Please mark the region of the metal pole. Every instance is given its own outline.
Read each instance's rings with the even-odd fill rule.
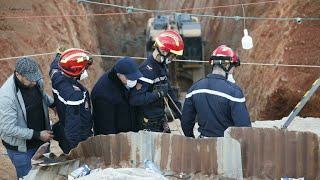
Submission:
[[[175,118],[172,111],[171,110],[169,106],[168,102],[166,98],[163,98],[165,102],[166,106],[168,109],[173,119],[174,124],[175,122]],[[179,126],[176,125],[179,131],[180,135],[182,135],[182,133],[180,131]]]
[[[284,129],[286,129],[297,115],[315,92],[318,88],[320,85],[320,78],[313,83],[313,84],[310,90],[305,93],[305,94],[299,103],[298,103],[290,114],[288,118],[281,128]]]
[[[173,101],[172,97],[168,94],[167,94],[169,98],[177,110],[180,114],[181,116],[182,114],[180,110],[177,106],[175,102]]]

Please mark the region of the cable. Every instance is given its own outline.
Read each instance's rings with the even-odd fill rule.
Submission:
[[[287,64],[283,64],[273,63],[275,64],[269,63],[249,63],[241,62],[241,65],[253,65],[270,66],[288,67],[301,67],[316,68],[320,68],[320,65],[301,65]],[[175,59],[177,60],[173,60],[173,62],[179,62],[196,63],[209,63],[209,61],[193,60],[187,60]],[[120,58],[126,57],[127,56],[122,56],[104,55],[96,55],[96,54],[92,56],[103,57]],[[129,57],[133,59],[143,60],[148,59],[144,57]]]
[[[80,2],[90,3],[116,7],[128,10],[128,12],[118,13],[95,14],[71,15],[59,15],[37,16],[0,16],[0,19],[24,19],[45,18],[54,18],[75,17],[97,16],[104,16],[123,15],[134,14],[155,13],[167,13],[174,14],[179,13],[175,11],[179,11],[200,10],[206,9],[210,9],[226,7],[239,6],[256,4],[267,3],[271,3],[280,2],[279,0],[277,1],[270,1],[254,3],[238,4],[234,5],[216,6],[212,7],[192,8],[181,9],[171,10],[150,10],[138,8],[134,8],[131,6],[121,6],[112,4],[95,2],[86,0],[77,0]],[[218,18],[226,19],[245,20],[269,20],[288,21],[292,21],[290,20],[296,21],[300,23],[303,21],[319,21],[320,19],[320,18],[298,18],[300,17],[292,18],[264,18],[252,17],[230,16],[219,16],[209,15],[193,14],[189,14],[196,17]],[[139,11],[141,12],[132,12],[133,10]]]
[[[108,55],[102,55],[92,54],[92,56],[101,57],[117,58],[121,58],[126,57],[128,56],[122,56]],[[130,57],[130,58],[140,60],[144,60],[148,58],[143,57]]]
[[[277,64],[273,64],[269,63],[271,64],[265,63],[241,63],[242,66],[242,64],[249,65],[259,65],[268,66],[272,66],[287,67],[301,67],[316,68],[320,68],[320,66],[318,65],[302,65],[286,64],[279,64],[275,63]]]
[[[197,10],[212,9],[216,8],[229,7],[237,6],[248,5],[264,4],[267,3],[275,3],[275,2],[279,3],[281,1],[277,0],[271,1],[267,1],[252,3],[238,4],[230,5],[216,6],[210,7],[192,8],[178,9],[172,10],[174,9],[168,10],[152,10],[139,8],[135,8],[131,6],[125,6],[117,5],[113,4],[105,3],[96,2],[88,0],[77,0],[78,3],[84,2],[86,3],[102,5],[107,6],[115,7],[124,9],[128,10],[128,9],[132,10],[148,12],[157,12],[159,13],[177,11]]]
[[[33,16],[0,16],[0,19],[26,19],[45,18],[56,18],[73,17],[77,17],[96,16],[103,16],[122,15],[127,15],[130,13],[126,12],[121,12],[123,13],[112,13],[96,14],[68,15],[53,15]],[[178,11],[186,11],[197,10],[214,9],[221,8],[234,7],[246,5],[254,5],[259,4],[272,3],[279,2],[279,0],[277,0],[273,1],[262,2],[252,3],[238,4],[228,5],[214,6],[210,7],[190,8],[179,9],[171,10],[161,10],[164,12],[169,13],[167,12]],[[122,6],[110,4],[108,4],[108,5],[125,9],[130,10],[132,10],[133,7],[129,6]],[[154,13],[153,10],[147,10],[149,11],[132,12],[129,14],[137,14]],[[99,4],[105,4],[107,3],[102,3],[94,2],[91,1],[86,3]]]
[[[52,52],[50,53],[45,53],[37,54],[29,55],[19,56],[13,57],[1,58],[0,61],[4,60],[15,59],[22,58],[23,57],[27,57],[25,56],[29,57],[40,56],[47,55],[56,54],[56,52]]]
[[[241,62],[241,65],[252,65],[265,66],[269,66],[288,67],[299,67],[316,68],[320,68],[320,65],[305,65],[287,64],[283,64],[273,63],[275,64],[269,63],[259,63]],[[27,55],[12,57],[0,58],[0,61],[12,59],[15,59],[25,57],[30,57],[39,56],[56,54],[56,52],[48,52],[50,53],[45,53],[37,54]],[[143,57],[138,57],[122,56],[108,55],[104,55],[92,54],[92,56],[97,57],[101,57],[116,58],[131,57],[129,58],[140,60],[144,60],[148,58]],[[177,60],[173,60],[173,62],[178,62],[195,63],[209,63],[209,61],[193,60],[185,60],[175,59]]]
[[[244,6],[242,4],[243,16],[244,17],[245,17],[245,13]],[[244,21],[244,29],[246,29],[245,22],[245,18]]]
[[[297,21],[315,21],[313,20],[319,21],[320,19],[320,18],[278,18],[267,18],[249,17],[231,16],[219,16],[209,15],[193,14],[189,14],[196,17],[201,17],[218,18],[229,19],[242,20],[240,19],[247,20],[271,20],[288,21],[292,20]],[[178,12],[174,12],[170,10],[151,10],[139,8],[134,8],[131,6],[123,6],[105,3],[96,2],[88,0],[78,0],[78,2],[83,2],[87,3],[103,5],[108,6],[116,7],[124,9],[130,9],[130,11],[136,10],[137,11],[141,11],[157,13],[168,13],[175,14]],[[264,3],[275,2],[280,2],[278,1],[268,1]],[[238,5],[242,5],[244,4],[240,4]]]

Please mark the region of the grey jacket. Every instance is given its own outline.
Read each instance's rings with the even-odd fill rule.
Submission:
[[[27,128],[26,110],[22,95],[19,89],[17,90],[14,79],[12,74],[3,85],[0,90],[0,138],[10,145],[14,146],[18,146],[18,151],[23,152],[27,152],[26,140],[31,139],[34,132],[32,129]],[[48,107],[53,104],[54,100],[44,92],[42,79],[37,83],[43,98],[43,106],[45,118],[45,127],[48,131],[50,128],[50,123],[49,118]]]

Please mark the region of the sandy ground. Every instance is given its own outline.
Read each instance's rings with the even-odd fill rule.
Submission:
[[[16,176],[15,169],[8,156],[6,150],[0,141],[0,160],[1,164],[0,169],[0,179],[4,179],[3,180],[7,179],[9,180],[16,179]]]

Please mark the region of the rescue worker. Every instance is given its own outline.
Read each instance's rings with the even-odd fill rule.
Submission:
[[[113,67],[100,77],[93,89],[91,95],[93,109],[94,135],[105,134],[103,135],[112,134],[116,134],[116,133],[133,131],[136,132],[140,130],[137,118],[138,118],[136,107],[130,106],[129,101],[129,93],[131,88],[134,88],[137,83],[137,80],[142,77],[142,73],[138,70],[138,66],[134,60],[128,57],[124,57],[126,58],[119,59]]]
[[[194,137],[193,129],[195,124],[195,117],[197,116],[199,126],[200,138],[211,137],[223,137],[225,130],[231,126],[244,126],[251,127],[250,117],[245,102],[245,98],[241,89],[235,84],[227,80],[230,69],[239,65],[239,59],[234,51],[230,48],[224,45],[222,45],[213,51],[210,60],[210,62],[213,67],[212,74],[210,74],[205,78],[197,82],[188,90],[183,108],[181,124],[185,136]]]
[[[81,49],[69,49],[59,54],[58,52],[54,60],[51,64],[49,74],[52,81],[52,89],[59,119],[58,123],[54,124],[53,128],[55,140],[59,141],[59,144],[64,153],[69,153],[69,151],[77,146],[79,142],[86,140],[89,137],[93,135],[91,130],[93,125],[91,117],[91,103],[88,91],[79,81],[87,77],[88,77],[87,70],[92,63],[92,57],[90,53]]]
[[[160,33],[155,39],[155,49],[152,54],[152,55],[139,66],[139,69],[143,75],[143,77],[139,79],[138,83],[135,88],[132,89],[130,97],[130,101],[131,105],[138,106],[140,110],[143,117],[142,124],[144,129],[156,132],[163,132],[170,133],[170,131],[164,109],[165,109],[165,105],[164,98],[169,94],[180,111],[181,105],[172,88],[168,80],[167,65],[178,55],[183,55],[184,44],[181,36],[177,33],[171,30],[167,30]],[[174,106],[169,100],[171,109],[173,109],[176,115],[175,118],[180,118],[178,111]]]

